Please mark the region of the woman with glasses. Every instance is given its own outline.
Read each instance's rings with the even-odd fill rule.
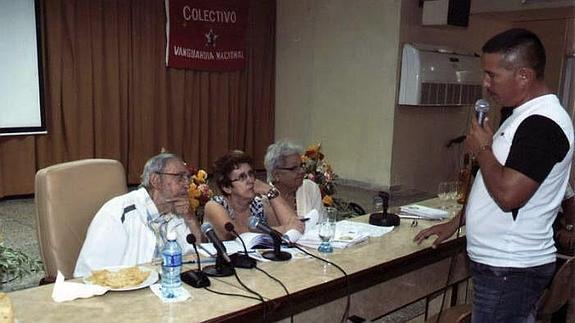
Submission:
[[[243,152],[235,150],[219,158],[215,163],[214,175],[215,181],[222,195],[215,196],[205,205],[205,220],[211,223],[218,236],[225,241],[235,239],[234,235],[225,230],[225,224],[230,221],[238,234],[250,231],[248,224],[249,218],[253,216],[257,217],[261,223],[265,223],[281,233],[287,233],[291,228],[303,233],[304,225],[297,217],[294,211],[276,188],[255,178],[255,174],[252,168],[252,158]]]
[[[298,217],[305,217],[311,210],[316,209],[321,216],[324,212],[320,189],[314,182],[308,179],[304,179],[305,173],[301,158],[303,151],[301,147],[287,141],[280,141],[273,144],[268,147],[264,162],[266,169],[268,182],[273,184],[280,192],[291,208],[296,211]]]

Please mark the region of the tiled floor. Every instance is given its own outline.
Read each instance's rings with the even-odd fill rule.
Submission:
[[[0,201],[0,235],[2,240],[6,246],[22,251],[34,259],[40,259],[40,255],[36,232],[36,216],[33,198],[26,199],[17,199]],[[31,275],[26,276],[22,279],[1,286],[0,290],[4,291],[8,291],[37,286],[39,281],[43,276],[43,272],[39,272]]]
[[[12,199],[0,200],[0,233],[6,246],[21,250],[33,258],[40,259],[39,249],[36,232],[36,218],[34,201],[31,197],[27,199]],[[346,201],[352,201],[360,205],[368,212],[372,209],[372,197],[378,193],[372,190],[346,186],[339,186],[337,192],[336,196]],[[419,318],[424,311],[424,302],[418,302],[392,314],[379,319],[377,322],[404,322],[408,321],[417,322],[423,321]],[[396,206],[431,197],[430,195],[423,192],[411,191],[392,192],[389,206]],[[36,286],[43,276],[43,272],[39,272],[25,277],[20,280],[5,284],[0,287],[0,291],[9,291]]]

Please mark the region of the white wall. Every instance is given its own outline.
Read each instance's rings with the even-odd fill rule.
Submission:
[[[391,158],[399,46],[400,0],[355,0],[277,0],[276,66],[276,114],[275,134],[277,139],[290,138],[303,145],[321,142],[324,151],[340,177],[383,187],[390,186]]]

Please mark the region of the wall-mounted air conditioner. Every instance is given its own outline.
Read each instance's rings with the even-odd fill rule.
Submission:
[[[470,53],[456,53],[450,50],[434,46],[424,45],[405,44],[403,49],[401,67],[400,90],[398,104],[403,105],[431,105],[435,106],[462,105],[471,104],[482,96],[482,72],[480,58]]]

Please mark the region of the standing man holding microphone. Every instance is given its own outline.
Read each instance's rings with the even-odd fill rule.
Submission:
[[[535,34],[525,29],[510,29],[493,37],[485,43],[481,60],[484,73],[483,85],[490,100],[498,105],[513,108],[513,112],[494,133],[488,123],[482,124],[473,119],[465,147],[474,156],[480,168],[473,184],[465,211],[450,221],[421,231],[413,239],[419,243],[430,236],[437,235],[433,247],[453,235],[462,224],[466,222],[467,240],[467,249],[474,286],[472,322],[534,322],[537,301],[552,277],[555,269],[555,251],[552,226],[565,192],[569,177],[573,152],[573,128],[569,116],[561,106],[558,99],[544,83],[545,51],[541,42]]]

